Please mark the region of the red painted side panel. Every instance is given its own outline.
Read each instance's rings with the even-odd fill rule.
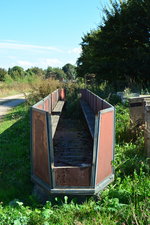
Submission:
[[[39,109],[43,109],[43,103],[42,103],[38,105],[37,108]]]
[[[49,94],[49,112],[50,114],[52,110],[51,105],[51,94]]]
[[[51,106],[52,110],[53,110],[57,103],[59,99],[59,93],[57,89],[56,91],[52,92],[51,95]]]
[[[32,110],[32,139],[33,157],[33,175],[35,175],[44,181],[48,184],[50,184],[49,164],[48,149],[47,131],[46,118],[46,113],[44,113]]]
[[[113,159],[113,146],[114,122],[114,111],[108,111],[110,112],[101,113],[100,116],[99,131],[98,144],[97,163],[96,180],[96,184],[98,184],[104,180],[107,177],[112,174],[112,167],[111,162]]]
[[[55,95],[55,93],[53,91],[51,94],[51,109],[53,110],[56,104]]]
[[[60,88],[59,97],[60,95],[60,100],[65,100],[65,89],[63,87],[61,90]]]
[[[49,112],[49,98],[47,98],[44,102],[44,110],[48,112]]]
[[[91,168],[89,167],[82,168],[78,167],[66,167],[59,168],[61,167],[55,167],[54,169],[55,177],[56,187],[63,186],[69,186],[67,187],[74,186],[79,186],[77,187],[84,186],[90,186]]]

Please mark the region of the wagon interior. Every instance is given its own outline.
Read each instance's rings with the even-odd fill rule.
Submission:
[[[107,150],[104,154],[104,165],[109,168],[104,169],[105,173],[100,174],[95,171],[100,170],[102,166],[97,157],[100,157],[98,150],[100,130],[100,123],[102,123],[103,129],[106,129],[105,124],[102,122],[108,119],[104,117],[112,118],[114,110],[112,106],[104,100],[95,95],[86,89],[80,90],[80,106],[79,117],[75,119],[76,118],[66,116],[66,107],[67,101],[64,89],[55,91],[44,99],[33,106],[31,111],[32,125],[32,181],[44,186],[48,186],[51,191],[56,189],[67,188],[95,188],[95,185],[99,183],[103,179],[111,174],[112,176],[112,166],[109,164],[112,159],[112,146],[108,146],[110,153],[108,154]],[[110,132],[111,138],[111,141],[109,137],[107,142],[112,142],[111,145],[113,144],[113,120],[110,126],[112,132]],[[102,137],[102,141],[106,141],[106,137]],[[101,112],[104,116],[106,111],[107,116],[102,117]],[[107,128],[109,130],[109,124]],[[105,161],[109,161],[109,163],[105,162]]]

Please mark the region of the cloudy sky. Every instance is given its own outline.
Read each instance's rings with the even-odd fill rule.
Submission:
[[[36,66],[46,69],[48,66],[57,67],[61,67],[67,63],[75,64],[81,52],[80,45],[83,35],[92,29],[96,28],[102,21],[103,12],[102,10],[104,6],[108,6],[109,0],[0,0],[0,67],[7,69],[16,65],[23,67],[25,69]]]

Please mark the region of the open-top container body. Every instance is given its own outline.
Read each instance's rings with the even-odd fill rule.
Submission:
[[[90,161],[82,161],[82,163],[72,163],[69,165],[58,165],[55,163],[54,138],[57,132],[57,127],[61,111],[62,111],[65,99],[65,92],[63,88],[55,91],[41,101],[34,105],[31,109],[31,114],[32,128],[31,132],[32,162],[32,179],[34,183],[40,186],[51,194],[86,195],[90,195],[95,194],[107,186],[114,178],[114,171],[112,165],[112,161],[114,157],[114,120],[115,116],[114,111],[114,107],[87,89],[83,89],[80,91],[81,95],[81,99],[80,101],[82,110],[91,135],[90,136],[92,141]],[[89,154],[89,152],[86,153],[86,147],[84,150],[84,154]],[[68,157],[68,164],[69,162],[69,155]],[[75,151],[77,155],[79,153]]]

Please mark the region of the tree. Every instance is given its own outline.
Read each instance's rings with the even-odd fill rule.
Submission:
[[[87,34],[82,38],[82,53],[80,57],[77,62],[78,67],[77,68],[78,74],[83,77],[87,73],[92,73],[96,74],[96,78],[98,82],[106,80],[112,83],[118,83],[120,87],[120,84],[122,81],[125,85],[132,81],[141,81],[146,82],[148,79],[150,82],[150,59],[149,55],[150,49],[150,2],[147,0],[138,1],[136,0],[129,0],[127,1],[120,1],[120,3],[114,2],[112,4],[112,9],[110,10],[105,9],[104,23],[98,27],[98,29]]]
[[[66,75],[62,69],[58,68],[56,68],[48,67],[46,71],[46,73],[45,77],[47,78],[51,78],[61,80],[66,78]]]
[[[35,67],[33,67],[26,70],[26,75],[32,75],[30,76],[35,75],[42,77],[45,77],[45,71],[41,68]]]
[[[76,66],[73,65],[69,63],[65,65],[62,67],[62,69],[66,75],[66,78],[70,80],[74,80],[75,79],[77,74],[76,70]]]
[[[7,76],[7,71],[5,69],[1,68],[0,69],[0,81],[4,81],[5,79],[6,74]]]
[[[18,66],[14,66],[13,68],[9,68],[8,71],[8,73],[11,77],[12,78],[14,79],[18,77],[20,78],[25,76],[25,72],[23,68]]]

